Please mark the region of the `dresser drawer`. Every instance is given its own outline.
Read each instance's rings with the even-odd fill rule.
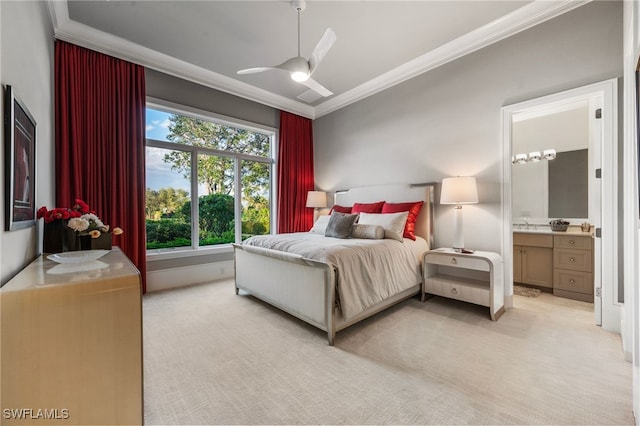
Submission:
[[[554,271],[554,289],[574,292],[592,295],[593,293],[593,273],[566,270],[556,269]]]
[[[553,247],[553,236],[551,235],[540,234],[524,233],[513,233],[513,244],[516,245],[530,246],[541,247]]]
[[[481,271],[489,271],[490,269],[488,262],[478,258],[462,256],[448,255],[440,253],[429,253],[425,255],[425,262],[432,264],[464,268]]]
[[[592,272],[593,255],[592,257],[592,251],[567,249],[554,249],[554,268],[567,269],[577,271]]]
[[[490,306],[490,290],[489,286],[483,286],[478,282],[474,280],[462,280],[456,277],[452,277],[444,275],[436,275],[426,280],[425,287],[425,292],[428,293],[458,300],[472,303],[484,306]]]
[[[559,236],[555,235],[554,238],[554,247],[557,248],[577,249],[592,250],[592,237],[574,236],[567,235],[565,236]]]

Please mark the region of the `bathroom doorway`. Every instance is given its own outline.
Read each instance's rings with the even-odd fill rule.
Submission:
[[[585,291],[565,292],[561,282],[563,275],[558,255],[563,244],[581,244],[583,239],[554,238],[562,234],[552,232],[550,222],[562,219],[569,223],[570,231],[579,230],[577,236],[583,237],[589,234],[580,234],[580,224],[587,223],[592,226],[592,262],[588,271],[593,277],[591,281],[595,323],[610,331],[620,332],[620,305],[617,275],[617,247],[615,243],[617,194],[615,188],[617,140],[617,80],[602,82],[507,106],[502,109],[504,166],[503,206],[503,255],[505,263],[506,305],[513,306],[514,277],[521,280],[520,257],[527,252],[518,252],[531,238],[543,248],[535,246],[535,256],[529,256],[529,270],[534,258],[554,270],[545,270],[540,279],[541,288],[564,297],[589,298]],[[557,166],[553,161],[560,159],[572,169]],[[578,130],[567,128],[566,123],[573,123]],[[522,235],[534,237],[520,241]],[[573,276],[569,278],[575,282],[578,278]],[[558,248],[554,252],[553,240]],[[570,256],[573,262],[578,257]],[[525,259],[522,264],[528,266]]]

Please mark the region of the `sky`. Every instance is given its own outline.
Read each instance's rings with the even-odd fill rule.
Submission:
[[[171,166],[163,161],[164,154],[166,150],[150,147],[146,147],[146,187],[153,190],[157,190],[170,187],[178,189],[183,189],[190,193],[190,182],[179,173],[171,170]],[[146,113],[146,138],[164,141],[168,141],[167,140],[170,113],[147,108]]]
[[[165,149],[146,146],[146,188],[153,190],[158,190],[164,188],[169,188],[182,189],[191,194],[191,187],[189,179],[184,178],[181,172],[171,170],[171,164],[163,161],[164,155],[169,151]],[[169,126],[170,122],[169,117],[173,114],[148,108],[146,110],[146,138],[161,141],[168,141]],[[207,194],[206,186],[200,184],[198,190],[199,195]]]

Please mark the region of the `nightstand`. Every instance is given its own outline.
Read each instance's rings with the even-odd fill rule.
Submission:
[[[493,252],[477,251],[471,254],[459,253],[445,248],[427,251],[424,255],[423,270],[422,302],[426,300],[428,294],[441,296],[489,307],[491,320],[497,321],[504,312],[503,260],[499,254]]]

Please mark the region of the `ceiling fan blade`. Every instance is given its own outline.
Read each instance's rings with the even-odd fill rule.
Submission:
[[[301,57],[293,57],[282,63],[274,67],[275,68],[280,69],[291,72],[298,71],[303,71],[308,72],[308,67],[309,69],[308,63],[306,59]]]
[[[241,75],[257,73],[262,72],[273,69],[275,69],[278,67],[258,67],[254,68],[250,68],[237,71],[237,74]]]
[[[305,81],[299,83],[311,89],[319,94],[324,97],[327,97],[332,95],[333,93],[320,84],[316,81],[311,78],[309,78]]]
[[[310,74],[314,72],[318,65],[327,53],[334,43],[336,41],[337,37],[335,33],[331,28],[327,28],[316,46],[309,59]]]

